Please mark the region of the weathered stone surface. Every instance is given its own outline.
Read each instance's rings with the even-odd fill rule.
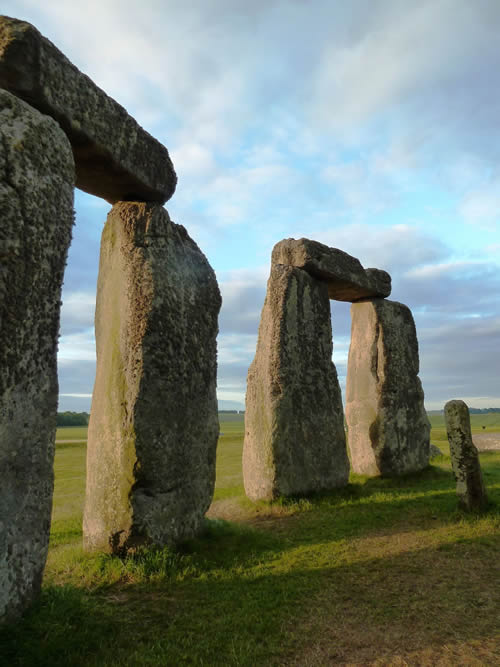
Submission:
[[[429,441],[430,425],[424,407],[424,395],[418,374],[419,368],[418,346],[414,321],[409,308],[402,304],[382,299],[373,299],[353,304],[351,308],[352,325],[349,355],[346,394],[346,418],[348,426],[348,440],[353,470],[358,473],[369,475],[396,475],[424,469],[429,463]]]
[[[0,89],[0,457],[0,621],[18,616],[39,591],[48,548],[53,484],[53,461],[58,391],[56,357],[62,280],[73,220],[73,198],[74,166],[71,148],[65,135],[54,120],[41,114],[7,92]]]
[[[391,292],[391,277],[387,272],[376,269],[364,269],[357,259],[338,249],[329,247],[318,242],[303,238],[298,240],[292,239],[285,239],[275,245],[272,254],[272,264],[292,265],[305,270],[312,275],[327,282],[329,298],[341,301],[349,301],[353,302],[366,297],[388,297]]]
[[[453,400],[446,403],[444,410],[445,420],[449,444],[452,467],[456,482],[456,490],[460,507],[468,511],[480,510],[487,506],[487,497],[480,466],[478,452],[472,440],[469,410],[464,401],[458,400]]]
[[[176,176],[167,149],[138,125],[125,109],[108,96],[70,62],[50,41],[45,38],[29,23],[3,16],[0,20],[0,85],[42,112],[55,118],[66,133],[72,145],[76,167],[76,186],[111,203],[122,200],[139,200],[163,203],[172,196],[176,185]]]
[[[435,445],[431,443],[430,445],[429,454],[429,458],[432,459],[442,456],[443,456],[443,452],[440,449],[440,448]]]
[[[102,238],[96,310],[97,369],[88,435],[87,482],[84,518],[84,544],[87,548],[121,553],[143,542],[170,544],[196,534],[212,498],[215,479],[215,456],[219,428],[216,395],[216,338],[221,300],[215,276],[205,257],[183,227],[172,223],[165,209],[158,205],[121,201],[114,206],[107,219]]]
[[[262,313],[255,359],[249,369],[247,384],[243,462],[244,485],[247,496],[253,500],[274,498],[281,495],[296,495],[331,489],[345,485],[348,479],[349,465],[346,450],[341,395],[335,368],[332,361],[332,339],[330,309],[326,283],[317,280],[304,271],[291,266],[273,265],[268,283],[266,298]]]

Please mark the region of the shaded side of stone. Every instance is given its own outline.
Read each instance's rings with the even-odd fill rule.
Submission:
[[[74,162],[69,142],[55,121],[41,114],[7,92],[0,89],[0,480],[0,621],[17,617],[39,592],[48,547],[53,485],[53,463],[58,391],[56,360],[62,280],[73,221]]]
[[[268,283],[266,298],[261,317],[256,355],[248,371],[245,419],[245,434],[243,456],[243,472],[246,495],[253,500],[270,499],[280,496],[302,495],[344,486],[348,481],[349,465],[346,450],[341,394],[336,371],[332,361],[332,337],[329,301],[326,284],[317,280],[304,271],[291,266],[273,265]]]
[[[215,457],[219,429],[216,396],[216,339],[221,298],[214,273],[204,256],[183,227],[172,222],[162,206],[120,201],[110,212],[102,236],[95,323],[97,351],[97,368],[88,435],[87,482],[84,518],[84,544],[86,548],[121,553],[141,543],[171,544],[192,536],[198,531],[212,498],[215,480]]]
[[[420,470],[429,464],[430,426],[424,407],[424,395],[418,374],[419,366],[418,346],[414,321],[409,308],[402,304],[382,299],[373,299],[353,304],[351,308],[352,328],[348,364],[346,395],[346,417],[348,428],[348,439],[353,471],[367,475],[397,475]]]
[[[444,412],[452,466],[457,485],[456,489],[460,507],[468,511],[477,511],[487,507],[487,497],[480,465],[478,452],[472,440],[469,410],[464,401],[458,400],[453,400],[446,403]]]
[[[352,302],[369,297],[388,297],[391,292],[391,277],[387,272],[376,269],[364,269],[358,259],[338,249],[329,247],[321,243],[303,238],[298,240],[294,239],[285,239],[276,244],[272,253],[272,263],[288,265],[297,267],[328,283],[328,294],[330,299]]]
[[[138,125],[125,109],[107,95],[73,65],[50,41],[45,38],[29,23],[3,16],[0,20],[0,85],[42,112],[56,119],[69,138],[73,149],[76,167],[76,185],[83,190],[113,203],[120,200],[139,200],[163,203],[171,197],[176,187],[176,176],[167,149]]]

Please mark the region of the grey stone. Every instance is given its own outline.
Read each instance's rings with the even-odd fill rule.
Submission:
[[[353,304],[351,308],[352,326],[348,365],[346,396],[346,418],[348,426],[348,440],[353,471],[367,475],[397,475],[420,470],[429,465],[430,425],[424,407],[424,395],[418,374],[419,368],[418,345],[414,321],[409,308],[402,304],[382,299],[373,299]]]
[[[469,411],[465,402],[460,400],[451,400],[445,404],[444,413],[451,458],[452,467],[456,482],[456,490],[460,507],[468,511],[478,511],[484,509],[487,505],[487,497],[480,466],[478,452],[472,440]]]
[[[4,90],[0,91],[0,458],[0,621],[17,617],[39,592],[48,549],[53,485],[53,462],[58,392],[56,360],[62,280],[73,221],[74,163],[70,145],[65,135],[55,121],[33,109]]]
[[[430,445],[429,454],[429,458],[432,459],[442,456],[443,456],[443,452],[440,449],[440,448],[435,445],[431,443]]]
[[[176,185],[176,176],[167,149],[138,125],[125,109],[107,95],[73,65],[50,41],[45,38],[29,23],[3,16],[0,20],[0,85],[42,112],[56,119],[69,138],[73,148],[76,167],[76,186],[113,204],[120,200],[139,200],[163,203],[172,196]]]
[[[343,486],[348,482],[349,465],[346,449],[341,396],[336,370],[332,361],[332,337],[330,311],[327,286],[302,270],[291,266],[273,265],[267,287],[267,293],[261,319],[256,354],[248,372],[243,457],[243,472],[246,495],[253,500],[272,499],[282,495],[302,495]]]
[[[215,480],[215,457],[219,429],[216,396],[216,339],[221,298],[214,273],[204,256],[183,227],[172,222],[160,205],[121,201],[110,211],[102,237],[96,311],[97,368],[88,435],[87,482],[84,516],[84,547],[122,554],[142,543],[171,544],[194,535],[199,529],[212,498]]]
[[[366,297],[388,297],[391,292],[391,277],[387,272],[376,269],[364,269],[358,259],[338,249],[329,247],[318,242],[303,238],[298,240],[292,239],[285,239],[275,245],[272,254],[272,263],[294,266],[305,270],[312,275],[327,282],[329,298],[341,301],[349,301],[353,302]]]

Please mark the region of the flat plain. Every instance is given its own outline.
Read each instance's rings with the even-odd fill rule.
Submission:
[[[85,481],[85,430],[74,428],[58,429],[55,468],[55,489],[51,543],[41,598],[20,623],[0,631],[0,664],[13,665],[323,665],[499,665],[500,657],[500,452],[480,454],[491,505],[484,515],[467,515],[457,510],[443,418],[433,415],[431,441],[444,451],[425,472],[397,479],[370,479],[352,474],[348,488],[313,498],[282,499],[273,503],[251,503],[244,496],[241,472],[243,421],[232,416],[221,420],[215,496],[203,535],[176,550],[146,549],[124,560],[100,554],[84,554],[81,545],[81,526]],[[472,415],[473,432],[500,432],[500,414]]]

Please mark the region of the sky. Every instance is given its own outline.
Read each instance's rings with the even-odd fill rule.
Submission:
[[[392,275],[392,299],[408,304],[415,316],[420,352],[420,372],[428,409],[440,409],[448,399],[461,398],[474,407],[500,407],[500,47],[500,2],[494,0],[233,0],[86,0],[85,7],[73,0],[2,0],[2,13],[31,22],[168,149],[178,176],[177,190],[166,205],[172,219],[185,226],[215,269],[223,298],[218,343],[218,396],[224,407],[243,407],[247,369],[254,355],[272,248],[280,239],[309,237],[356,256],[364,266],[384,269]],[[89,410],[95,372],[94,313],[100,237],[110,205],[77,190],[75,194],[76,224],[64,283],[59,350],[60,410]],[[349,304],[332,302],[334,359],[344,392],[350,335]]]

